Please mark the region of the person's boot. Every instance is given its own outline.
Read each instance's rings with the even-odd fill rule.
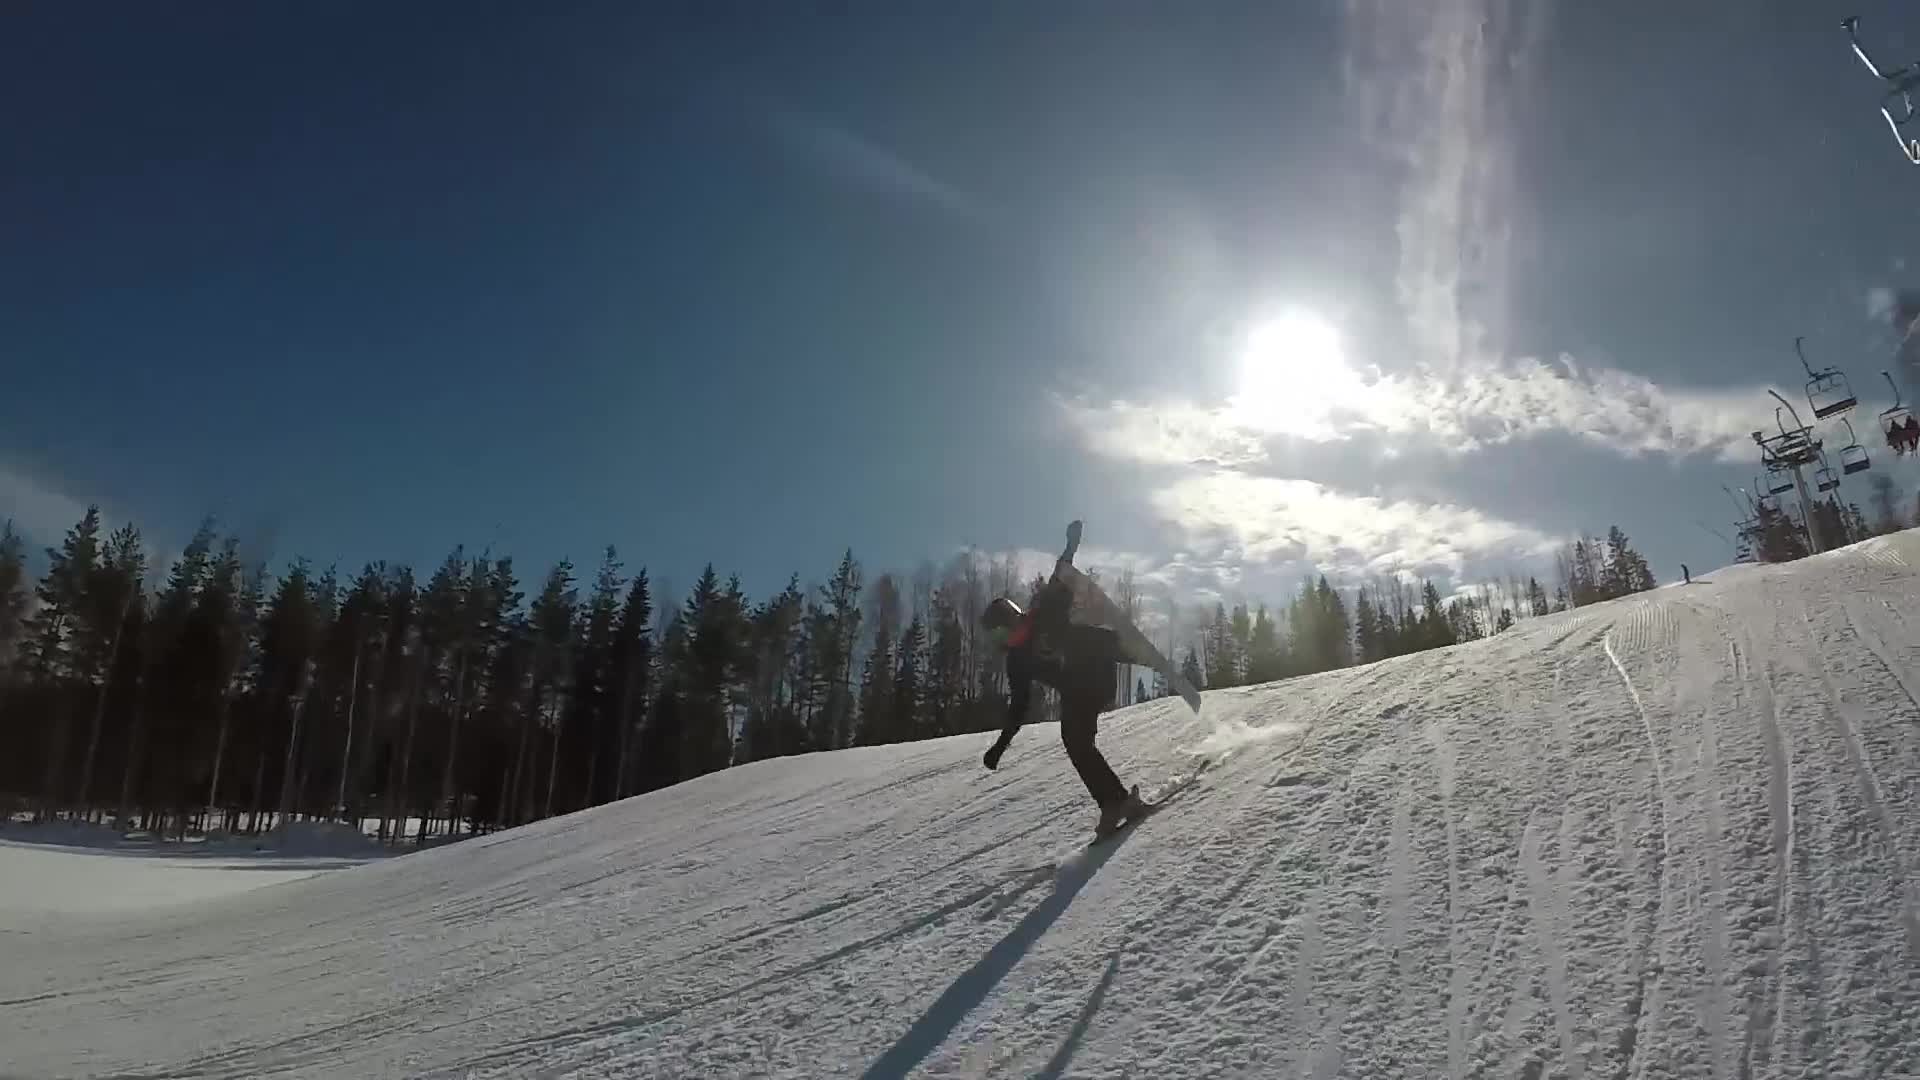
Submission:
[[[1123,799],[1115,800],[1102,806],[1100,819],[1096,829],[1096,836],[1106,836],[1115,831],[1126,821],[1138,816],[1145,808],[1144,802],[1140,799],[1138,786],[1136,784]]]

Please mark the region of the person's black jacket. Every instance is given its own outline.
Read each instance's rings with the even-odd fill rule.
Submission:
[[[1109,628],[1071,622],[1072,590],[1056,576],[1041,591],[1007,651],[1005,660],[1010,694],[1007,716],[999,742],[1004,747],[1023,723],[1029,710],[1033,683],[1037,681],[1056,690],[1067,706],[1098,709],[1111,702],[1114,691],[1114,665],[1120,660],[1116,633]]]

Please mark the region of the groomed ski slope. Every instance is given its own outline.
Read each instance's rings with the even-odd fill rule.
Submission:
[[[1102,742],[1124,776],[1150,788],[1191,773],[1205,745],[1212,766],[1157,815],[1113,843],[1083,851],[1093,817],[1049,727],[1024,730],[997,774],[979,767],[987,735],[762,763],[602,809],[385,862],[258,890],[144,921],[76,926],[0,938],[0,1073],[12,1076],[840,1077],[1892,1077],[1920,1073],[1920,534],[1907,533],[1785,567],[1735,566],[1690,585],[1524,623],[1490,641],[1272,686],[1212,692],[1198,721],[1175,701],[1136,706],[1103,720]]]

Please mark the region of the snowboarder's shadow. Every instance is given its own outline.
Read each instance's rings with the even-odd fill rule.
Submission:
[[[1056,878],[1054,891],[1034,907],[1013,929],[969,969],[958,977],[905,1033],[864,1072],[862,1080],[903,1077],[929,1057],[1000,982],[1054,924],[1103,864],[1129,840],[1134,831],[1131,827],[1104,843],[1092,846],[1064,861]]]

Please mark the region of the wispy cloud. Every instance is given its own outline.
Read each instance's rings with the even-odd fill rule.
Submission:
[[[1557,431],[1621,454],[1710,454],[1729,461],[1751,457],[1750,432],[1771,422],[1764,385],[1737,389],[1677,389],[1662,386],[1641,375],[1612,368],[1589,368],[1564,355],[1555,366],[1533,358],[1491,363],[1446,375],[1430,371],[1373,375],[1361,393],[1321,396],[1309,385],[1290,397],[1278,423],[1231,401],[1210,405],[1184,401],[1150,403],[1058,398],[1055,403],[1089,449],[1104,456],[1153,464],[1195,464],[1256,468],[1271,458],[1282,441],[1339,442],[1366,436],[1384,437],[1392,449],[1467,453]]]
[[[65,493],[50,483],[16,467],[0,464],[0,520],[11,520],[18,530],[42,545],[55,545],[68,529],[84,515],[88,504]]]
[[[1515,221],[1524,210],[1515,169],[1513,109],[1530,97],[1524,92],[1551,5],[1523,0],[1443,0],[1415,5],[1389,0],[1347,0],[1349,43],[1344,70],[1350,98],[1373,143],[1401,166],[1404,180],[1396,224],[1399,252],[1396,286],[1418,362],[1447,372],[1500,354],[1509,298]]]
[[[1347,493],[1307,480],[1256,476],[1229,470],[1186,472],[1152,490],[1148,506],[1163,528],[1162,554],[1083,547],[1075,562],[1111,584],[1123,568],[1131,568],[1146,603],[1140,625],[1156,636],[1165,626],[1169,606],[1199,609],[1251,599],[1282,601],[1308,576],[1323,574],[1341,588],[1383,578],[1435,579],[1446,590],[1543,563],[1564,538],[1471,508],[1444,502],[1381,498]],[[1009,554],[1022,582],[1050,572],[1056,553],[1027,548]]]
[[[982,202],[955,185],[945,182],[899,153],[845,127],[786,104],[768,104],[769,112],[776,135],[795,153],[842,182],[880,194],[917,201],[967,218],[984,217]]]
[[[1179,479],[1155,492],[1151,502],[1164,520],[1179,527],[1183,547],[1192,552],[1210,552],[1247,572],[1295,574],[1311,569],[1350,581],[1397,572],[1429,574],[1455,580],[1477,570],[1491,571],[1507,562],[1536,560],[1560,541],[1534,528],[1448,503],[1390,500],[1342,493],[1311,481],[1219,471]]]

